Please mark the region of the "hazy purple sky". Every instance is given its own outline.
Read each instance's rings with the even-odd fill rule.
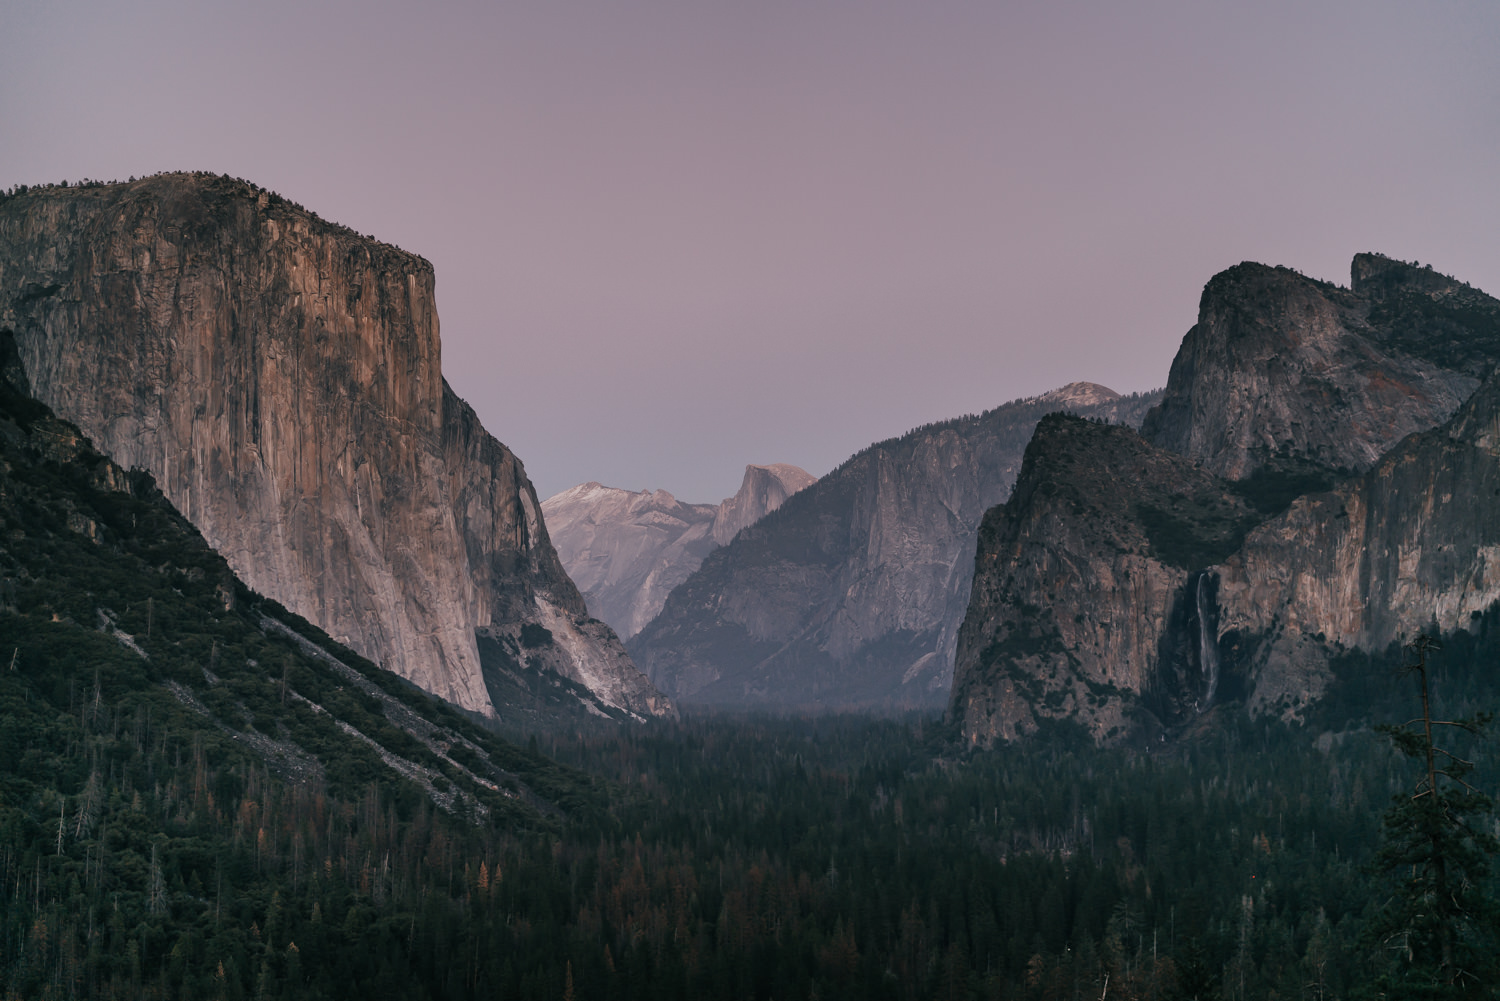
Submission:
[[[1496,293],[1500,284],[1500,6],[1495,0],[1020,3],[540,0],[525,4],[106,2],[4,0],[0,8],[0,185],[199,168],[249,178],[342,223],[428,257],[436,266],[446,376],[495,434],[520,454],[542,497],[590,478],[626,488],[663,487],[690,501],[715,501],[736,489],[745,462],[792,461],[819,475],[873,440],[1084,378],[1127,392],[1159,386],[1211,274],[1247,258],[1346,283],[1349,257],[1366,249],[1424,262]]]

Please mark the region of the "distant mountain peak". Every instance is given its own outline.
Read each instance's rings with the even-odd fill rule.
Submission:
[[[718,545],[726,545],[744,528],[749,526],[780,506],[789,497],[815,482],[817,478],[797,466],[781,463],[766,465],[747,465],[740,489],[734,496],[721,502],[713,527],[713,538]]]
[[[794,709],[917,708],[945,701],[957,632],[968,598],[978,528],[985,511],[1008,497],[1037,420],[1062,408],[1109,423],[1136,423],[1160,394],[1125,397],[1084,382],[1038,398],[1011,401],[984,413],[931,424],[863,449],[705,559],[698,571],[673,590],[658,616],[628,643],[633,656],[665,693],[699,705]]]
[[[710,551],[731,541],[738,532],[779,507],[788,498],[817,479],[794,464],[747,464],[739,492],[717,505],[683,503],[665,489],[632,491],[591,482],[569,488],[541,502],[551,538],[567,571],[583,593],[592,614],[613,627],[622,637],[632,636],[657,615],[671,590],[695,571]]]
[[[1076,381],[1042,394],[1032,399],[1036,402],[1045,403],[1054,402],[1061,405],[1081,407],[1096,406],[1114,402],[1120,399],[1122,395],[1107,387],[1087,381]]]

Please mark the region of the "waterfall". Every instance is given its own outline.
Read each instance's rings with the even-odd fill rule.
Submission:
[[[1204,695],[1199,705],[1199,712],[1204,711],[1212,705],[1218,683],[1219,665],[1217,638],[1210,624],[1210,601],[1205,586],[1209,574],[1203,571],[1198,577],[1196,597],[1200,652],[1199,662],[1205,684]]]

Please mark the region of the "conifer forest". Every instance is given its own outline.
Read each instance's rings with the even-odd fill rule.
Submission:
[[[1493,873],[1495,753],[1484,732],[1500,635],[1487,618],[1442,647],[1423,647],[1419,686],[1405,650],[1344,659],[1329,695],[1302,724],[1254,720],[1230,703],[1152,745],[1099,748],[1062,725],[1020,745],[969,750],[939,716],[780,718],[689,713],[682,721],[499,733],[378,669],[242,584],[141,473],[122,473],[43,407],[7,389],[3,394],[4,575],[0,585],[0,987],[5,998],[442,999],[1204,999],[1488,996],[1497,975]],[[1435,736],[1406,720],[1457,722]]]

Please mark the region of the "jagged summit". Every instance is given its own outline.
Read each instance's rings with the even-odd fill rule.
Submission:
[[[1197,324],[1187,333],[1174,360],[1163,401],[1142,423],[1145,437],[1231,479],[1243,479],[1263,470],[1275,474],[1297,474],[1310,469],[1363,471],[1403,436],[1443,422],[1477,386],[1485,358],[1500,350],[1500,326],[1488,310],[1500,304],[1481,293],[1444,305],[1410,291],[1419,270],[1364,254],[1353,263],[1359,292],[1312,279],[1291,269],[1246,262],[1215,275],[1204,287]]]
[[[1479,378],[1500,362],[1500,302],[1468,285],[1417,266],[1366,253],[1353,259],[1351,289],[1314,280],[1289,269],[1245,262],[1216,275],[1204,286],[1198,322],[1183,339],[1162,402],[1147,415],[1140,437],[1059,417],[1042,422],[1011,503],[987,514],[978,549],[974,592],[961,632],[951,713],[967,738],[977,743],[1016,738],[1045,718],[1073,720],[1102,740],[1138,737],[1183,722],[1215,700],[1241,701],[1253,713],[1298,718],[1331,681],[1333,659],[1354,650],[1377,654],[1400,637],[1424,628],[1473,629],[1494,611],[1500,516],[1495,424],[1500,388]]]
[[[795,465],[779,463],[767,465],[747,465],[740,489],[717,505],[682,503],[666,490],[632,492],[591,481],[565,490],[541,503],[562,562],[583,593],[592,613],[629,639],[657,615],[671,590],[688,577],[715,547],[729,543],[738,532],[780,506],[789,497],[817,479]]]
[[[1351,283],[1354,293],[1370,302],[1369,317],[1374,337],[1386,350],[1402,352],[1430,363],[1480,379],[1487,376],[1500,356],[1500,301],[1466,283],[1426,266],[1407,263],[1376,254],[1359,254],[1351,264]]]
[[[1460,290],[1479,291],[1453,277],[1434,270],[1430,264],[1425,266],[1398,260],[1379,253],[1367,252],[1354,255],[1351,264],[1351,289],[1357,294],[1381,299],[1394,290],[1405,289],[1436,295],[1448,295]]]

